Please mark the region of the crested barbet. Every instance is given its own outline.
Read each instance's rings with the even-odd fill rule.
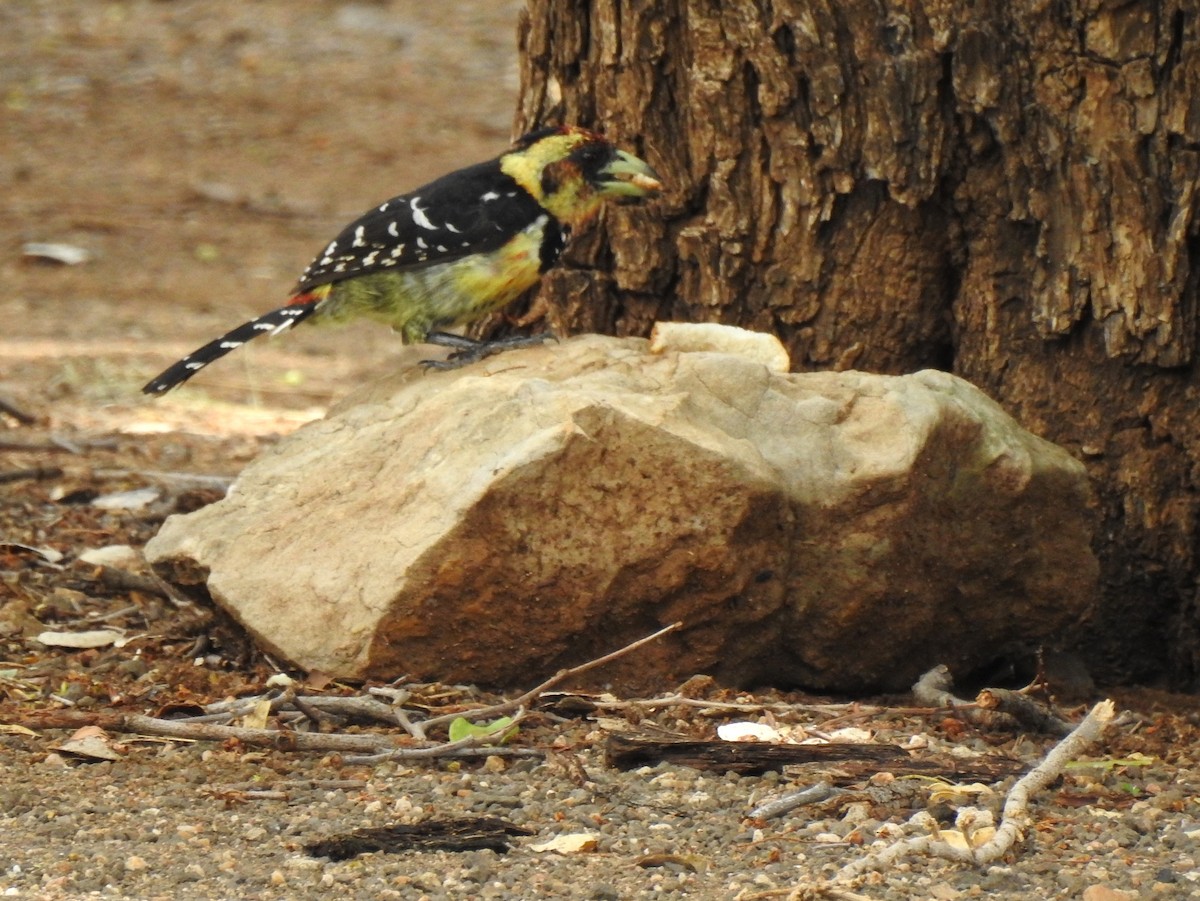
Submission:
[[[595,133],[572,125],[537,130],[517,140],[510,150],[495,159],[454,171],[424,186],[381,203],[351,223],[306,267],[288,304],[244,324],[181,359],[144,386],[143,393],[159,395],[191,378],[205,366],[259,335],[279,333],[304,320],[316,323],[367,317],[394,327],[406,344],[427,343],[455,348],[450,363],[433,363],[439,367],[462,365],[500,349],[542,341],[541,336],[481,342],[440,330],[465,325],[507,305],[535,285],[558,258],[572,232],[595,218],[606,200],[636,201],[662,191],[662,181],[649,165]]]

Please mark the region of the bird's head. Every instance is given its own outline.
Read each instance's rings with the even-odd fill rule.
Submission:
[[[605,201],[635,202],[661,192],[663,185],[657,173],[644,161],[618,148],[601,135],[575,126],[563,126],[535,131],[519,139],[512,150],[501,158],[501,168],[529,191],[547,211],[566,224],[577,227],[595,216]]]

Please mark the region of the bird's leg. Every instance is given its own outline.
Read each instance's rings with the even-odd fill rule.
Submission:
[[[459,335],[436,331],[428,334],[425,339],[426,343],[455,349],[446,360],[421,360],[421,365],[428,369],[443,370],[452,370],[471,364],[491,355],[507,350],[540,345],[553,336],[544,333],[533,335],[515,335],[489,341],[479,341]]]

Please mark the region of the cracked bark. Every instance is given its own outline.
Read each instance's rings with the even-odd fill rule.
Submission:
[[[899,373],[931,366],[954,371],[986,389],[1032,430],[1067,447],[1086,461],[1099,487],[1104,520],[1096,536],[1106,584],[1095,621],[1076,640],[1102,680],[1161,674],[1169,639],[1171,673],[1186,682],[1200,672],[1195,597],[1200,430],[1196,410],[1197,181],[1200,155],[1200,15],[1187,0],[1066,0],[976,4],[954,0],[879,3],[875,0],[578,0],[528,0],[520,23],[521,89],[517,129],[560,120],[599,126],[650,161],[669,181],[669,196],[655,207],[612,209],[602,228],[577,243],[543,288],[556,330],[646,334],[656,318],[727,322],[776,333],[788,345],[796,369],[850,368]]]

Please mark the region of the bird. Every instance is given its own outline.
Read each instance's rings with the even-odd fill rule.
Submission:
[[[382,202],[348,224],[303,271],[287,303],[224,334],[171,365],[142,388],[143,393],[157,397],[188,380],[211,363],[262,334],[279,334],[302,322],[321,323],[367,318],[392,326],[405,344],[429,343],[454,349],[448,361],[425,361],[434,368],[455,368],[507,348],[543,342],[544,336],[519,336],[484,342],[444,331],[476,320],[507,305],[532,288],[557,261],[571,234],[595,219],[606,202],[638,202],[662,192],[663,182],[651,166],[596,132],[576,125],[539,128],[516,140],[508,150],[496,158],[453,171],[421,187]]]

